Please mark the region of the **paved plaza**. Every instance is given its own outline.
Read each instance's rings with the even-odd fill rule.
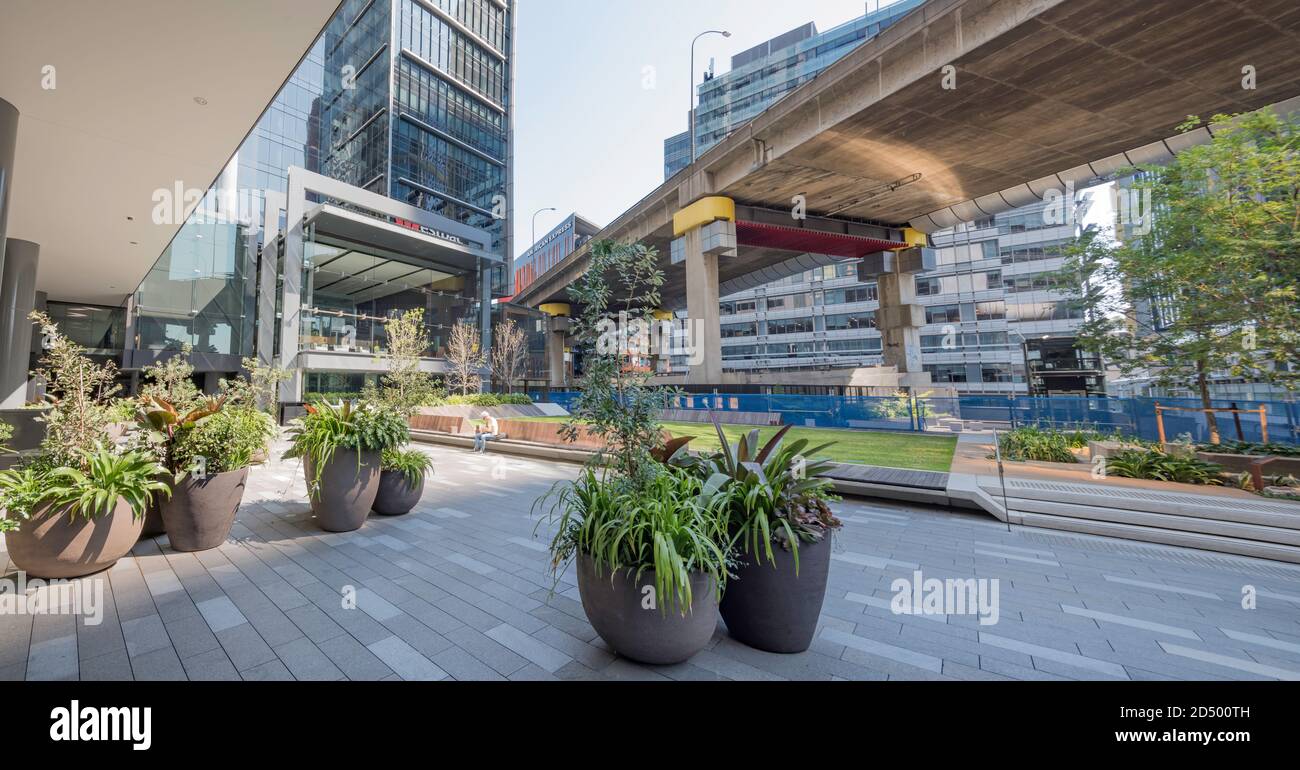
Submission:
[[[585,620],[571,571],[554,591],[547,572],[549,532],[529,508],[553,482],[574,477],[579,467],[425,445],[437,468],[415,512],[395,518],[373,516],[359,532],[329,535],[313,525],[299,465],[280,461],[254,469],[231,539],[219,549],[193,554],[170,551],[165,537],[143,541],[112,569],[82,581],[100,581],[103,591],[102,621],[92,626],[84,614],[15,614],[11,605],[0,617],[0,680],[386,680],[568,680],[1271,679],[1300,679],[1300,567],[1203,552],[1006,526],[983,514],[852,498],[834,506],[846,523],[836,542],[820,627],[811,651],[795,655],[766,654],[730,640],[721,621],[710,647],[685,664],[646,667],[615,656]],[[919,570],[924,579],[996,579],[996,624],[973,614],[896,614],[890,607],[896,578],[912,581]],[[5,552],[0,554],[6,580],[17,578]]]

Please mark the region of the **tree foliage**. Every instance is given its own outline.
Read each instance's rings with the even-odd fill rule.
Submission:
[[[1291,391],[1297,384],[1297,344],[1300,340],[1300,243],[1297,239],[1300,210],[1300,128],[1267,110],[1235,117],[1215,116],[1215,137],[1208,143],[1187,149],[1165,166],[1142,167],[1131,188],[1139,200],[1149,195],[1151,207],[1143,226],[1117,243],[1098,232],[1087,232],[1070,250],[1065,271],[1082,284],[1086,320],[1079,332],[1080,344],[1105,356],[1126,374],[1143,373],[1163,387],[1186,387],[1200,394],[1204,407],[1210,407],[1209,378],[1218,372],[1275,383]],[[1209,415],[1211,434],[1217,439],[1217,422]],[[1186,131],[1201,124],[1193,119],[1181,127]]]
[[[493,344],[490,355],[490,363],[493,377],[506,388],[507,393],[512,393],[514,384],[526,374],[527,356],[527,344],[525,332],[512,319],[507,319],[495,325],[493,332]]]
[[[451,388],[459,390],[461,395],[468,395],[471,390],[479,391],[481,378],[480,371],[485,364],[484,355],[480,348],[478,326],[462,320],[454,326],[449,336],[446,347],[446,359],[451,369],[447,378]]]
[[[657,250],[638,244],[627,245],[608,240],[591,244],[589,269],[569,289],[571,298],[583,308],[573,327],[584,352],[583,375],[579,383],[581,392],[571,408],[573,419],[561,429],[570,440],[576,439],[579,423],[604,441],[608,448],[597,455],[600,460],[608,456],[617,472],[634,479],[641,478],[654,464],[651,452],[663,443],[659,423],[662,412],[678,391],[650,386],[651,372],[631,365],[628,339],[648,330],[653,322],[652,312],[658,308],[664,276],[657,263]]]

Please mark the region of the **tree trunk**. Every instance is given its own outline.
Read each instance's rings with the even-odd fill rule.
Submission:
[[[1202,406],[1205,411],[1205,415],[1210,436],[1210,443],[1216,445],[1222,443],[1218,427],[1216,414],[1211,409],[1212,405],[1209,390],[1208,378],[1204,361],[1200,359],[1197,363],[1197,384],[1201,399]]]

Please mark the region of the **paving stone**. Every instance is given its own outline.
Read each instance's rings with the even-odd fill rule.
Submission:
[[[435,681],[447,678],[447,673],[398,637],[392,636],[366,646],[370,651],[405,681]]]
[[[319,648],[339,669],[349,680],[370,681],[381,680],[394,672],[367,648],[350,635],[344,634],[319,643]]]
[[[219,648],[181,660],[189,679],[193,681],[238,681],[242,679],[223,650]]]
[[[298,639],[273,648],[275,652],[296,679],[303,681],[332,681],[344,678],[344,674],[321,649],[304,636]]]

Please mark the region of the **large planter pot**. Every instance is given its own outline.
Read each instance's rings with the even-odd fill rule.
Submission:
[[[773,546],[773,559],[757,564],[751,554],[742,553],[734,580],[729,580],[720,607],[720,612],[731,636],[749,646],[775,653],[793,653],[807,651],[814,637],[827,585],[832,538],[828,535],[814,543],[801,543],[799,547],[799,569],[796,577],[793,553]]]
[[[402,515],[412,510],[421,498],[425,485],[423,475],[418,482],[412,483],[401,471],[383,470],[380,475],[378,490],[373,507],[374,512],[383,515]]]
[[[656,574],[649,569],[636,580],[634,571],[624,570],[613,576],[607,571],[597,572],[595,562],[586,554],[578,554],[576,566],[579,590],[584,610],[590,623],[604,641],[624,657],[647,664],[674,664],[687,660],[706,647],[717,626],[717,583],[705,573],[693,573],[690,579],[694,606],[684,615],[671,604],[665,613],[660,605],[652,609],[644,607],[647,586],[654,587]]]
[[[373,505],[378,492],[381,467],[381,454],[377,451],[340,450],[336,451],[322,471],[319,489],[314,493],[309,492],[311,507],[320,527],[330,532],[348,532],[357,530],[363,525]],[[303,462],[309,489],[315,473],[313,462],[307,457]]]
[[[152,538],[165,534],[166,530],[161,511],[162,500],[159,493],[151,493],[150,501],[146,510],[140,538]]]
[[[245,490],[248,471],[247,467],[238,470],[208,475],[201,479],[189,476],[174,486],[172,497],[162,502],[161,513],[170,545],[176,551],[190,552],[208,550],[220,546],[228,537]]]
[[[5,533],[6,546],[9,556],[17,567],[32,577],[50,579],[79,577],[107,569],[128,553],[139,539],[144,519],[136,516],[127,502],[120,497],[112,512],[94,519],[69,514],[69,507],[39,506],[19,529]]]

